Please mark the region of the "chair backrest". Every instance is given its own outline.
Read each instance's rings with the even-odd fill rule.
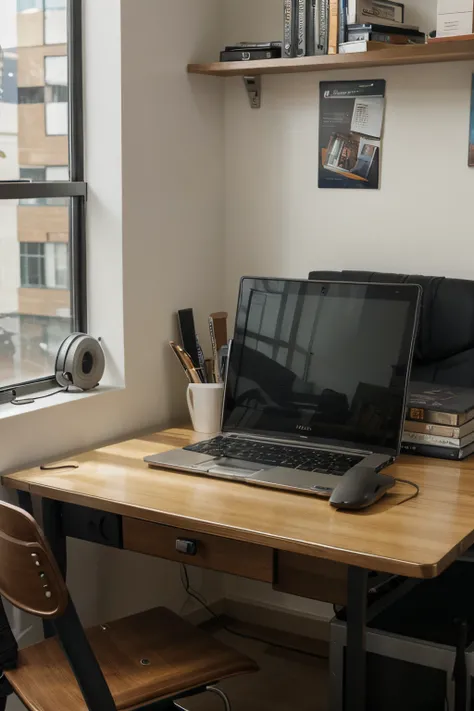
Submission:
[[[346,271],[314,271],[309,274],[310,279],[321,280],[390,283],[410,283],[419,284],[423,290],[421,316],[415,350],[412,374],[412,380],[451,386],[474,387],[474,281],[441,277],[396,274],[380,272]]]
[[[85,633],[51,549],[40,528],[32,516],[24,510],[0,501],[0,594],[15,606],[29,613],[45,619],[51,619],[61,645],[78,683],[89,711],[116,711],[116,707],[105,679]]]
[[[0,501],[0,594],[14,605],[28,613],[47,619],[59,617],[65,612],[69,598],[66,586],[50,548],[35,520],[26,511]]]

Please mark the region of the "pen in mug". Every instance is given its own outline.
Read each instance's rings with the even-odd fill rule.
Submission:
[[[183,348],[174,342],[170,340],[170,346],[178,359],[190,382],[193,383],[203,383],[202,379],[195,368],[189,355]]]

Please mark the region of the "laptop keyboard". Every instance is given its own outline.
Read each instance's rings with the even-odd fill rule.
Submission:
[[[225,457],[244,460],[269,466],[281,466],[299,470],[316,472],[342,476],[351,468],[361,461],[363,457],[323,450],[305,448],[301,447],[269,444],[251,440],[236,439],[219,436],[213,439],[189,446],[183,449],[215,457]]]

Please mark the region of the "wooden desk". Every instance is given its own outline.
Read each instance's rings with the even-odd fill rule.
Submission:
[[[184,427],[109,446],[74,457],[77,469],[31,470],[2,477],[4,486],[18,490],[23,507],[30,507],[29,494],[43,497],[44,528],[64,572],[66,567],[65,536],[70,535],[269,582],[277,589],[336,602],[348,602],[347,709],[364,710],[364,645],[368,569],[416,578],[436,577],[474,543],[474,459],[459,463],[402,456],[389,474],[414,481],[420,486],[420,497],[399,505],[413,490],[401,484],[374,507],[359,513],[337,512],[325,500],[226,481],[148,468],[142,457],[195,441],[200,438]],[[176,553],[175,538],[191,538],[198,541],[196,558]]]

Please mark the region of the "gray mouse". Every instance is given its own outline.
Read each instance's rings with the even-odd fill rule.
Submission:
[[[330,499],[330,504],[336,508],[357,510],[368,507],[377,501],[390,489],[397,483],[393,477],[385,475],[374,470],[373,468],[362,465],[357,465],[345,473],[340,482],[334,490]]]

